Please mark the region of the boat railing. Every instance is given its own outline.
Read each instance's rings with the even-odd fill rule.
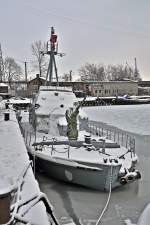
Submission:
[[[135,154],[135,138],[125,132],[120,130],[116,128],[113,128],[101,125],[101,124],[94,121],[88,121],[88,129],[87,131],[92,134],[101,137],[105,137],[110,140],[128,149],[129,152],[133,153],[134,156]],[[22,135],[23,135],[25,142],[26,145],[30,147],[35,141],[35,136],[34,132],[27,131],[20,126]],[[51,155],[54,151],[54,146],[55,144],[53,140]],[[69,147],[68,148],[65,152],[66,153],[68,154],[68,159],[69,157]],[[64,153],[63,152],[59,152],[62,153]]]
[[[70,144],[67,145],[65,150],[63,151],[56,150],[55,146],[54,148],[55,142],[56,141],[53,141],[51,147],[51,156],[52,156],[54,152],[61,154],[67,154],[68,160],[70,157]]]
[[[88,121],[88,132],[94,135],[101,137],[105,137],[110,140],[128,149],[128,151],[129,151],[135,155],[135,138],[125,132],[120,130],[116,128],[113,128],[105,126],[97,122],[93,121]]]
[[[70,156],[70,143],[67,143],[66,145],[66,149],[63,151],[56,150],[55,146],[57,141],[57,145],[59,143],[55,138],[49,139],[51,140],[47,139],[44,135],[43,138],[42,142],[40,142],[40,144],[35,145],[34,144],[35,150],[43,151],[42,150],[44,146],[50,146],[50,152],[51,156],[56,152],[62,154],[67,154],[68,159]],[[24,138],[26,146],[28,146],[30,148],[32,145],[33,147],[33,143],[36,143],[35,136],[36,135],[32,132],[26,131],[23,129],[21,129],[21,132]],[[62,142],[62,144],[66,144],[64,143]]]

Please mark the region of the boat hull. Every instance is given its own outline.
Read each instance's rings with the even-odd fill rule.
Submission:
[[[42,154],[38,155],[35,155],[36,162],[38,167],[39,167],[49,176],[63,181],[83,186],[90,188],[99,190],[104,191],[109,191],[110,189],[110,181],[111,183],[111,188],[113,189],[121,185],[119,181],[118,176],[120,169],[121,165],[117,164],[111,165],[112,164],[107,165],[103,164],[93,164],[87,166],[79,163],[69,162],[65,160],[56,158],[49,157],[49,158],[42,157]]]

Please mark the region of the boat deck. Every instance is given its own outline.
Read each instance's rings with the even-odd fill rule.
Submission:
[[[127,169],[131,167],[132,161],[137,160],[137,156],[132,154],[132,159],[131,156],[131,152],[127,152],[128,150],[124,147],[113,147],[105,148],[105,153],[102,148],[96,148],[92,146],[88,149],[84,144],[79,147],[74,147],[67,144],[68,145],[62,144],[57,144],[57,140],[62,141],[66,140],[66,137],[58,137],[59,139],[56,138],[55,142],[49,142],[45,141],[45,145],[43,140],[42,145],[38,145],[36,149],[36,154],[41,155],[46,155],[44,156],[48,158],[48,156],[59,159],[57,158],[63,159],[69,161],[75,161],[80,163],[84,162],[88,164],[92,164],[96,166],[102,164],[106,164],[106,160],[107,161],[107,165],[111,165],[113,163],[117,165],[118,164],[122,164],[121,171],[124,167],[127,168]],[[107,146],[107,142],[108,143],[113,145],[114,143],[106,138],[107,137],[101,137],[101,138],[94,135],[93,136],[92,134],[91,139],[100,143],[104,139]],[[89,133],[82,131],[79,136],[79,141],[83,140],[84,135]],[[38,133],[37,143],[41,141],[42,137]],[[47,139],[52,141],[52,138]],[[51,143],[52,144],[47,144],[47,143]],[[45,139],[46,141],[46,137],[44,137]],[[39,151],[38,149],[39,146]],[[41,150],[42,147],[42,152]],[[116,160],[113,159],[118,159]]]

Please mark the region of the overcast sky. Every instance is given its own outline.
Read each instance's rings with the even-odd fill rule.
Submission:
[[[134,57],[137,57],[138,68],[143,80],[150,80],[150,0],[52,0],[0,0],[0,40],[4,56],[9,56],[13,57],[17,60],[30,62],[32,60],[31,47],[31,43],[37,40],[47,41],[49,39],[50,27],[54,26],[55,30],[58,35],[59,47],[59,51],[66,53],[66,56],[62,58],[57,58],[58,70],[59,74],[67,73],[72,69],[74,75],[78,74],[78,70],[80,66],[87,62],[93,63],[116,64],[125,64],[127,60],[129,65],[134,66]],[[30,70],[30,63],[28,63],[29,72]]]

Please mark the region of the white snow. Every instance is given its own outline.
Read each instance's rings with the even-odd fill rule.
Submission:
[[[142,213],[138,221],[137,225],[149,225],[150,223],[150,215],[149,217],[150,213],[150,204],[148,204]]]
[[[10,98],[8,101],[7,99],[7,103],[12,104],[30,104],[31,103],[31,99],[27,98],[26,98],[12,97],[14,98]]]
[[[126,148],[121,146],[120,148],[106,148],[105,151],[106,154],[99,153],[94,147],[92,151],[87,151],[85,147],[84,146],[78,147],[80,148],[72,147],[70,145],[70,149],[67,145],[54,145],[54,150],[51,157],[51,154],[52,146],[43,146],[43,151],[36,151],[36,153],[34,153],[44,157],[44,155],[46,155],[45,157],[53,159],[56,157],[68,160],[68,148],[69,150],[69,160],[83,162],[91,163],[96,164],[104,164],[104,159],[108,159],[108,164],[110,164],[109,159],[117,159],[119,164],[123,165],[122,166],[120,170],[120,173],[125,173],[124,168],[128,169],[131,168],[132,161],[137,161],[138,159],[136,155],[131,157],[131,153],[130,153],[124,154],[127,152]],[[52,141],[54,136],[56,141],[59,141],[68,140],[67,137],[57,135],[52,136],[50,132],[49,134],[45,134],[44,139],[47,141]],[[95,135],[92,135],[91,138],[97,141],[101,141],[103,138],[107,143],[111,143],[113,142],[105,137],[99,137]],[[89,135],[89,133],[85,131],[81,131],[80,130],[78,139],[79,141],[83,141],[85,135]],[[42,140],[42,133],[37,132],[37,137],[36,142],[41,142]],[[119,159],[119,156],[125,154],[125,155],[125,159]]]
[[[4,83],[0,83],[0,86],[4,87],[8,87],[8,85]]]
[[[9,181],[1,177],[0,180],[1,181],[0,184],[0,193],[1,197],[4,193],[4,195],[10,193],[11,193],[12,189],[12,188],[9,182],[7,182]]]
[[[24,140],[20,132],[19,126],[15,116],[15,112],[11,110],[7,110],[10,114],[10,121],[4,121],[4,117],[3,113],[6,111],[2,108],[0,111],[0,156],[1,160],[0,167],[0,185],[1,191],[7,191],[8,186],[10,189],[17,185],[19,180],[23,178],[22,173],[29,163],[29,159],[25,145]],[[34,195],[41,192],[40,191],[39,187],[34,177],[31,167],[30,167],[24,179],[23,188],[21,194],[21,201],[24,201],[30,198]],[[26,218],[34,223],[39,224],[49,224],[47,218],[46,210],[44,205],[41,202],[37,204],[36,209],[35,208],[26,214]],[[27,206],[20,208],[19,213],[25,210]]]
[[[66,110],[70,107],[73,107],[74,102],[76,102],[76,98],[73,92],[67,91],[63,91],[60,89],[55,90],[57,91],[51,90],[43,90],[43,89],[39,91],[39,94],[37,98],[36,104],[40,105],[38,109],[36,109],[36,114],[39,115],[50,115],[52,114],[65,115]],[[54,87],[53,88],[54,90]]]
[[[55,91],[53,90],[61,91],[65,91],[72,92],[72,88],[71,87],[67,87],[63,86],[64,87],[56,86],[40,86],[40,91]]]
[[[95,164],[104,164],[104,163],[103,159],[118,159],[118,164],[122,164],[122,167],[120,172],[123,173],[125,168],[129,169],[131,166],[132,161],[129,153],[125,155],[125,159],[119,159],[118,157],[126,152],[126,149],[124,148],[118,148],[106,149],[106,153],[111,155],[112,156],[108,156],[97,151],[88,151],[83,147],[78,148],[74,147],[70,147],[69,152],[69,159],[68,158],[68,146],[66,145],[55,145],[54,148],[55,150],[53,151],[52,158],[58,157],[63,159],[70,160],[82,162],[89,162]],[[42,153],[38,151],[38,154],[43,155],[47,155],[47,159],[50,158],[51,158],[51,150],[52,150],[51,146],[43,148],[43,149]],[[109,160],[107,164],[110,164]]]
[[[147,125],[150,124],[150,118],[149,114],[150,110],[150,104],[145,104],[147,105],[134,105],[108,106],[88,107],[84,107],[83,109],[88,116],[89,120],[97,121],[99,122],[100,121],[109,125],[110,125],[114,126],[123,130],[144,135],[149,135],[150,133],[150,126]]]
[[[58,120],[58,124],[61,126],[67,126],[67,122],[65,116],[61,116]]]
[[[18,110],[18,115],[22,117],[21,122],[29,122],[29,112],[26,110],[20,110],[19,112]]]

